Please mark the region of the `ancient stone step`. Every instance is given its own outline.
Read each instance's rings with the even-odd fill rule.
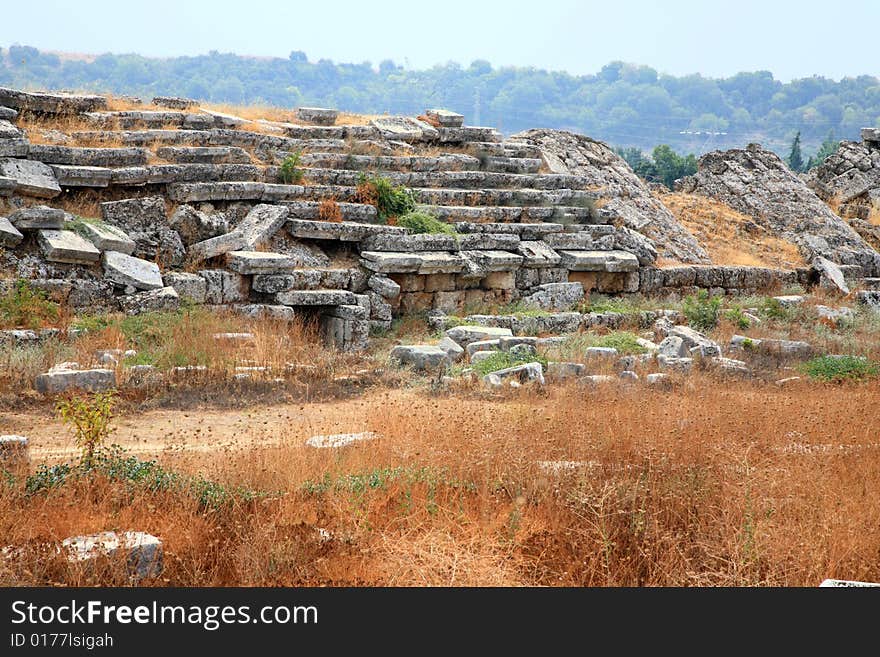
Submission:
[[[131,167],[112,170],[112,185],[172,184],[207,182],[225,182],[262,181],[264,176],[262,167],[249,164],[159,164],[140,167]]]
[[[456,229],[459,233],[482,233],[503,234],[508,233],[517,235],[523,240],[539,240],[552,233],[559,233],[573,227],[555,223],[498,223],[494,222],[474,223],[461,221],[454,224]]]
[[[331,289],[315,289],[313,290],[293,290],[276,293],[275,298],[276,302],[282,305],[291,306],[327,306],[354,305],[356,302],[355,294],[347,290]]]
[[[482,272],[508,272],[516,269],[522,264],[523,256],[512,252],[496,250],[471,250],[469,251],[461,251],[461,255],[475,263]]]
[[[427,141],[437,141],[439,137],[439,131],[429,124],[415,118],[403,116],[384,116],[371,120],[371,124],[382,137],[391,140],[412,143]]]
[[[20,129],[5,119],[0,119],[0,140],[17,139],[22,139],[24,135]]]
[[[462,273],[467,265],[461,255],[443,251],[419,253],[362,251],[361,256],[363,265],[369,270],[380,273],[411,273],[424,275],[446,273]]]
[[[170,111],[133,110],[131,111],[115,111],[88,113],[86,117],[96,126],[126,130],[138,128],[166,128],[171,126],[194,130],[205,130],[213,128],[215,123],[214,117],[206,114],[188,112]]]
[[[436,130],[439,134],[438,141],[442,144],[461,144],[469,142],[502,142],[502,134],[492,127],[468,126],[461,127],[441,127]]]
[[[14,138],[0,139],[0,157],[6,157],[23,158],[27,157],[29,151],[30,145],[26,138],[22,137],[18,138]]]
[[[287,222],[288,230],[293,237],[305,239],[337,240],[347,242],[359,242],[372,235],[393,234],[408,234],[407,229],[401,227],[351,222],[332,222],[297,219],[292,219]]]
[[[82,166],[117,167],[145,165],[150,152],[145,148],[97,148],[75,147],[40,144],[32,144],[29,150],[28,158],[50,164],[58,164]]]
[[[411,172],[425,172],[478,170],[481,164],[479,159],[470,155],[453,154],[434,156],[395,156],[355,155],[344,153],[312,153],[303,155],[301,161],[302,166],[319,169],[352,170],[372,170]]]
[[[586,251],[562,250],[559,252],[562,257],[560,265],[572,271],[632,272],[638,270],[639,266],[638,259],[633,255],[627,252],[611,250],[607,251]]]
[[[214,118],[214,126],[217,128],[237,128],[250,122],[247,119],[226,113],[221,112],[204,108],[200,108],[202,112]]]
[[[491,189],[507,189],[562,190],[581,189],[587,186],[589,182],[588,178],[563,174],[551,174],[529,175],[471,170],[466,171],[446,170],[436,171],[388,171],[381,174],[394,184],[415,188],[440,188],[486,190]],[[311,182],[320,184],[353,186],[358,184],[361,174],[356,171],[313,167],[305,171],[306,178]],[[596,199],[600,196],[595,193],[588,198]]]
[[[53,198],[61,193],[61,189],[52,170],[48,165],[35,161],[7,158],[0,158],[0,177],[7,177],[15,180],[15,193],[27,196],[42,198]]]
[[[110,184],[112,170],[104,167],[82,166],[65,165],[51,164],[50,167],[54,174],[59,185],[65,187],[106,187]]]
[[[543,162],[540,158],[529,158],[498,156],[484,156],[480,162],[483,171],[517,174],[537,174],[541,167]]]
[[[477,157],[484,157],[488,156],[518,158],[537,159],[541,159],[541,150],[536,146],[530,144],[507,141],[503,142],[485,142],[473,141],[464,144],[463,147],[466,152]]]
[[[13,248],[19,244],[23,239],[22,233],[12,224],[8,218],[4,217],[0,217],[0,245],[1,245],[7,248]]]
[[[12,108],[0,105],[0,119],[8,121],[14,121],[18,116],[18,112]]]
[[[261,182],[220,182],[218,183],[177,183],[169,184],[167,188],[167,196],[173,201],[184,203],[191,203],[209,201],[261,201],[265,193],[266,184]]]
[[[107,105],[106,97],[89,95],[37,92],[27,92],[0,87],[0,104],[20,111],[25,110],[33,112],[51,114],[74,114],[105,109]]]
[[[336,205],[344,222],[375,223],[377,218],[376,206],[359,203],[337,202]],[[320,220],[322,208],[321,202],[315,201],[286,201],[281,203],[289,208],[291,219],[312,220]]]
[[[403,252],[446,251],[459,251],[457,236],[449,234],[417,234],[413,235],[385,233],[371,236],[362,241],[361,248],[366,251]]]
[[[353,271],[349,269],[295,269],[282,274],[257,274],[253,276],[252,289],[258,292],[269,294],[294,290],[345,289],[349,287]]]
[[[295,257],[277,253],[254,251],[232,251],[227,254],[227,267],[233,271],[243,275],[264,274],[282,274],[290,271],[303,264]]]
[[[100,251],[92,244],[74,232],[66,230],[39,230],[38,235],[38,240],[45,258],[50,261],[55,262],[75,264],[94,264],[100,260]]]
[[[358,140],[379,138],[379,133],[371,126],[354,126],[350,125],[344,126],[312,126],[267,122],[268,124],[280,127],[287,137],[295,139],[353,139]]]
[[[517,253],[524,257],[521,266],[527,268],[545,268],[556,267],[560,263],[562,256],[551,248],[544,241],[532,240],[527,241],[521,241],[517,249]]]
[[[103,255],[104,278],[121,286],[130,286],[140,290],[149,290],[158,289],[163,287],[162,277],[158,266],[154,263],[116,251],[106,251]]]
[[[159,157],[173,163],[228,164],[247,164],[251,162],[250,155],[243,149],[238,147],[224,146],[202,147],[182,147],[166,146],[158,148],[156,152]]]
[[[598,225],[594,226],[584,226],[590,229],[577,232],[568,232],[549,234],[545,236],[544,240],[549,247],[555,249],[578,250],[610,250],[614,248],[615,227],[608,225]]]

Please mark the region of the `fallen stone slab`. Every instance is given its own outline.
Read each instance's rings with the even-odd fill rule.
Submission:
[[[217,341],[232,343],[250,343],[254,342],[256,338],[254,334],[249,332],[223,332],[213,334],[212,338]]]
[[[695,347],[700,347],[702,355],[707,356],[721,356],[721,350],[719,345],[701,333],[687,326],[681,325],[676,325],[669,329],[668,335],[681,338],[683,344],[683,348],[689,352]]]
[[[291,256],[278,253],[255,251],[232,251],[227,254],[227,268],[244,275],[251,275],[284,274],[304,264]]]
[[[44,256],[48,261],[75,264],[93,264],[100,261],[100,251],[91,243],[73,231],[63,230],[39,230],[38,235],[38,241]]]
[[[136,246],[132,254],[138,257],[159,262],[162,266],[177,267],[184,263],[185,249],[180,237],[170,226],[167,218],[165,200],[162,196],[152,196],[101,203],[102,220],[106,223],[120,228],[135,242]]]
[[[579,379],[579,383],[583,385],[593,386],[614,383],[618,380],[616,377],[608,375],[587,375]]]
[[[129,573],[133,577],[139,579],[157,577],[163,572],[163,545],[160,539],[148,533],[129,531],[120,533],[109,531],[95,534],[70,537],[65,539],[61,543],[69,561],[84,564],[102,559],[124,559]]]
[[[28,140],[22,137],[23,138],[4,139],[0,139],[0,157],[17,158],[26,158],[28,154],[30,146]]]
[[[557,266],[561,262],[562,256],[542,241],[532,240],[521,241],[517,249],[517,253],[523,257],[521,266],[525,268],[549,268]]]
[[[609,361],[614,360],[618,357],[619,353],[617,349],[612,347],[587,347],[584,352],[584,356],[589,360],[605,360]]]
[[[356,222],[330,222],[315,220],[294,218],[287,222],[288,230],[293,237],[305,239],[333,240],[349,242],[359,242],[373,235],[390,233],[407,235],[408,230],[402,227]]]
[[[163,284],[161,273],[157,264],[116,251],[106,251],[103,255],[104,275],[105,279],[122,286],[130,286],[140,290],[150,290],[162,288]]]
[[[436,140],[440,138],[440,132],[428,123],[410,117],[400,116],[390,116],[375,119],[371,121],[371,125],[378,130],[383,137],[387,139],[409,143],[430,140]]]
[[[180,303],[179,296],[173,287],[168,286],[146,291],[131,295],[123,296],[118,299],[120,309],[128,315],[135,315],[147,312],[173,312],[179,309]]]
[[[120,228],[106,223],[84,220],[79,222],[77,230],[97,248],[103,251],[114,251],[128,255],[132,254],[136,246],[135,242]]]
[[[731,339],[730,344],[731,348],[771,354],[781,356],[804,358],[811,356],[813,353],[812,345],[803,341],[796,341],[780,339],[774,339],[764,338],[760,339],[745,337],[747,336],[734,335]]]
[[[450,361],[455,362],[459,360],[465,352],[465,350],[453,340],[447,336],[444,336],[437,345],[437,346],[445,351]]]
[[[792,307],[801,305],[805,302],[805,297],[801,295],[783,295],[779,296],[771,297],[783,307]]]
[[[28,153],[28,159],[40,161],[49,164],[101,167],[119,167],[138,166],[146,164],[150,153],[147,149],[134,147],[126,148],[97,148],[42,144],[31,144]]]
[[[436,122],[439,126],[453,128],[457,128],[462,127],[464,120],[464,115],[445,109],[427,109],[425,115],[431,120]]]
[[[0,177],[7,177],[15,180],[15,194],[40,198],[53,198],[61,193],[61,189],[53,171],[50,167],[42,162],[4,157],[0,159]]]
[[[234,251],[252,250],[272,237],[283,225],[287,218],[289,211],[287,207],[262,204],[254,207],[236,228],[232,232],[222,235],[194,244],[190,247],[188,257],[193,262],[198,262]]]
[[[356,433],[346,433],[312,436],[305,441],[306,445],[311,447],[320,449],[345,447],[352,444],[376,439],[379,435],[374,432],[367,431]]]
[[[646,381],[648,385],[656,386],[660,386],[668,384],[670,378],[668,374],[664,373],[653,373],[646,376]]]
[[[310,107],[299,107],[296,111],[297,119],[304,122],[322,126],[331,126],[335,124],[338,117],[339,112],[333,109]]]
[[[536,382],[541,385],[545,384],[542,365],[538,362],[531,362],[492,372],[483,377],[483,382],[494,387],[496,387],[506,380],[512,379],[521,383]]]
[[[4,217],[0,217],[0,245],[1,245],[7,248],[13,248],[19,244],[23,239],[23,234],[12,224],[8,218]]]
[[[880,583],[849,580],[830,579],[826,579],[818,586],[824,588],[852,588],[875,587],[880,587]]]
[[[297,316],[296,311],[289,306],[269,304],[235,304],[229,307],[233,313],[246,317],[254,319],[268,319],[280,321],[293,321]]]
[[[444,366],[450,362],[448,352],[440,346],[428,345],[400,345],[393,348],[390,354],[391,360],[401,364],[412,366],[416,371],[432,370]]]
[[[19,113],[15,110],[9,107],[0,106],[0,119],[8,121],[13,121],[17,118]]]
[[[400,295],[401,291],[400,285],[388,277],[377,274],[373,274],[368,278],[367,283],[369,287],[382,297],[386,299],[395,299]]]
[[[13,195],[15,190],[16,184],[14,179],[0,175],[0,197],[9,196]]]
[[[812,264],[812,268],[818,273],[820,287],[829,291],[844,295],[845,296],[849,294],[850,290],[846,282],[842,271],[838,265],[825,258],[820,256],[815,259]]]
[[[180,97],[157,96],[151,99],[151,104],[156,106],[169,108],[179,110],[183,110],[193,108],[198,106],[198,101],[188,98]]]
[[[499,339],[503,337],[513,337],[512,329],[491,326],[469,325],[462,325],[447,329],[444,334],[465,349],[470,343],[485,340]]]
[[[67,213],[60,209],[39,205],[26,208],[22,208],[13,212],[9,216],[10,222],[20,230],[39,230],[44,229],[55,230],[59,230],[63,229],[68,217]]]
[[[94,392],[102,392],[116,388],[116,375],[114,370],[108,369],[97,369],[83,370],[65,369],[59,365],[47,372],[37,376],[34,384],[37,391],[46,395],[56,394],[71,389],[79,389]]]
[[[473,357],[477,352],[485,352],[500,351],[500,341],[497,339],[490,339],[488,340],[480,340],[468,343],[465,349],[469,357]]]
[[[547,367],[546,374],[547,378],[554,380],[564,380],[582,377],[586,372],[586,368],[582,363],[568,362],[549,362]]]
[[[188,205],[182,205],[177,208],[169,221],[169,225],[179,234],[183,243],[187,246],[225,234],[230,231],[230,222],[225,213],[206,214]]]

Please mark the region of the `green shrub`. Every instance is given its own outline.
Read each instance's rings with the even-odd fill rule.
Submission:
[[[736,305],[724,312],[724,318],[734,324],[739,329],[744,330],[750,328],[751,323],[744,313],[743,309],[740,306]]]
[[[18,279],[7,293],[0,298],[0,327],[35,329],[39,328],[45,323],[57,322],[59,316],[59,306],[48,299],[43,291],[33,289],[24,279]]]
[[[803,364],[802,369],[810,378],[827,381],[860,380],[876,377],[880,373],[880,365],[864,357],[854,356],[843,356],[835,357],[826,355],[815,358]]]
[[[495,351],[491,356],[472,365],[474,371],[481,375],[485,375],[492,372],[531,362],[541,362],[542,368],[546,369],[547,365],[547,359],[539,355],[532,355],[518,356],[505,351]]]
[[[299,168],[302,155],[302,151],[295,151],[286,157],[281,164],[279,172],[280,181],[286,184],[299,184],[302,180],[304,176],[304,171]]]
[[[706,290],[701,290],[695,295],[691,295],[685,298],[683,302],[683,313],[687,319],[690,326],[698,331],[709,331],[713,329],[718,325],[721,306],[722,301],[720,297],[711,297]]]
[[[74,397],[60,400],[56,405],[56,409],[63,423],[71,426],[74,434],[74,439],[77,447],[81,449],[81,463],[86,467],[92,467],[96,457],[103,451],[105,440],[113,430],[111,423],[113,419],[113,407],[115,403],[115,394],[110,392],[96,394],[91,397]]]
[[[597,338],[591,346],[616,348],[621,355],[633,355],[646,353],[647,349],[638,343],[638,336],[632,333],[624,331],[616,331]]]
[[[360,202],[374,205],[377,209],[378,218],[381,222],[386,223],[415,211],[416,205],[412,191],[402,186],[395,185],[386,177],[376,175],[371,176],[361,173],[358,180],[357,193]]]
[[[759,306],[759,311],[765,318],[785,321],[789,321],[794,318],[797,313],[798,308],[791,306],[786,306],[776,299],[771,297],[766,297],[761,302]]]
[[[457,235],[453,226],[438,219],[430,214],[422,212],[410,212],[400,217],[397,221],[397,225],[403,227],[410,229],[414,234],[446,234]]]

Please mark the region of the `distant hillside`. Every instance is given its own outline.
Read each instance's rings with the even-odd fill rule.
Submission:
[[[64,56],[21,45],[0,50],[0,85],[28,88],[74,89],[141,95],[181,95],[209,101],[283,106],[314,105],[331,106],[355,112],[418,114],[428,107],[443,106],[463,112],[469,124],[495,125],[507,133],[534,127],[568,128],[616,145],[648,149],[665,142],[678,151],[698,153],[759,142],[783,155],[797,130],[801,132],[805,157],[815,152],[832,130],[837,139],[858,139],[859,128],[880,125],[880,79],[867,75],[835,81],[817,76],[784,84],[765,71],[738,74],[726,79],[661,75],[651,67],[612,62],[595,75],[580,76],[529,68],[493,68],[488,61],[476,61],[465,67],[453,63],[424,70],[407,70],[388,60],[378,64],[338,64],[326,59],[310,62],[304,53],[295,50],[287,59],[246,57],[215,52],[202,56],[159,59],[136,55]]]

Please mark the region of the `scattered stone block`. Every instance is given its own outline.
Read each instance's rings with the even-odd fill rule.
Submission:
[[[23,234],[12,224],[8,218],[4,217],[0,217],[0,246],[8,248],[13,248],[23,241]]]
[[[128,255],[132,254],[136,246],[135,242],[121,229],[115,226],[101,222],[81,221],[78,230],[93,243],[96,248],[103,251],[112,251],[122,253]]]
[[[301,107],[296,110],[297,119],[304,122],[316,125],[325,126],[331,126],[335,124],[339,114],[338,110],[312,107]]]
[[[234,251],[253,250],[270,239],[284,225],[289,212],[286,207],[262,204],[254,207],[240,224],[231,232],[192,245],[189,250],[189,259],[193,262],[198,262]]]
[[[41,205],[18,209],[9,215],[10,222],[20,230],[62,230],[68,217],[67,213],[62,210]]]
[[[489,340],[498,339],[504,337],[512,337],[512,329],[489,326],[467,325],[463,325],[450,328],[444,334],[465,349],[470,343],[484,340]]]
[[[450,362],[450,358],[448,352],[440,346],[426,345],[400,345],[393,348],[390,354],[391,359],[403,365],[411,365],[416,371],[432,370],[444,366]]]
[[[161,575],[163,568],[163,545],[160,539],[148,533],[129,531],[120,533],[114,532],[103,532],[95,534],[71,537],[63,540],[61,544],[67,555],[69,561],[77,563],[87,563],[102,559],[124,559],[130,575],[137,579],[152,578]]]
[[[166,285],[174,288],[181,299],[185,299],[197,304],[202,304],[206,302],[207,288],[207,283],[205,279],[197,274],[182,272],[169,272],[164,275],[163,280]]]
[[[844,275],[840,267],[826,258],[819,256],[812,262],[812,267],[818,274],[820,287],[832,292],[838,293],[845,296],[849,294],[850,290],[845,280]]]
[[[66,365],[76,365],[65,363],[54,367],[49,372],[38,375],[35,381],[35,387],[38,392],[47,395],[56,394],[71,389],[80,389],[92,392],[102,392],[116,388],[116,378],[115,371],[110,369],[93,369],[87,370],[67,369]]]
[[[555,311],[567,310],[584,299],[584,289],[582,283],[574,283],[552,283],[536,286],[532,293],[522,298],[522,303],[528,307],[542,310]]]
[[[484,383],[494,386],[508,379],[513,379],[521,383],[536,382],[541,385],[545,384],[542,365],[538,362],[532,362],[492,372],[483,377]]]
[[[428,118],[436,122],[439,126],[453,128],[457,128],[462,127],[464,120],[464,116],[449,110],[443,109],[428,109],[425,113]]]
[[[15,184],[15,194],[40,198],[53,198],[61,193],[61,189],[51,168],[47,165],[38,161],[18,159],[3,157],[0,161],[0,177],[5,177],[13,179]]]
[[[93,264],[100,261],[100,251],[91,243],[74,232],[65,230],[39,230],[38,235],[38,241],[46,259],[53,262],[76,264]]]
[[[376,439],[378,436],[375,432],[365,431],[367,432],[320,435],[313,436],[306,440],[305,445],[320,449],[345,447],[352,444]]]
[[[118,298],[119,304],[122,311],[129,315],[135,315],[147,312],[173,312],[179,309],[180,299],[177,293],[173,287],[168,286]]]
[[[278,253],[255,251],[232,251],[227,254],[227,267],[243,275],[265,274],[283,274],[303,264],[292,257]]]
[[[103,256],[104,272],[104,278],[122,286],[130,286],[140,290],[152,290],[162,288],[163,284],[162,277],[158,265],[117,251],[106,251]]]

